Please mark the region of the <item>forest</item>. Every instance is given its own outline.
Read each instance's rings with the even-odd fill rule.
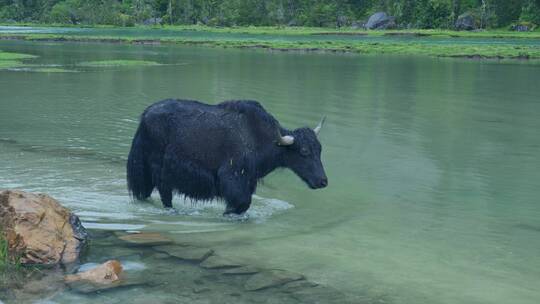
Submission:
[[[0,23],[31,23],[54,24],[133,26],[137,24],[155,24],[188,25],[195,24],[212,26],[295,26],[332,27],[360,27],[375,12],[383,11],[394,17],[397,28],[439,29],[452,29],[458,17],[463,14],[470,14],[476,18],[481,28],[503,28],[520,23],[528,24],[531,29],[540,23],[540,0],[358,0],[162,0],[4,0],[0,0]]]

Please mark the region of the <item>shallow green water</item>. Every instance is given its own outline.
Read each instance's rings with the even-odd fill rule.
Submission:
[[[33,54],[41,57],[26,62],[69,69],[78,73],[37,73],[0,70],[0,188],[17,188],[50,193],[81,216],[84,225],[97,231],[124,230],[160,231],[180,242],[196,242],[248,264],[299,272],[332,291],[351,298],[353,303],[537,303],[540,299],[540,208],[538,204],[540,175],[540,119],[540,67],[534,65],[407,57],[276,53],[172,46],[34,43],[0,41],[0,50]],[[191,98],[215,103],[227,99],[257,99],[287,127],[314,125],[323,114],[329,116],[322,134],[323,158],[330,184],[325,190],[311,191],[289,171],[274,172],[260,188],[245,221],[223,219],[221,203],[198,204],[175,199],[179,214],[164,213],[157,198],[154,204],[130,202],[125,186],[125,161],[138,116],[148,104],[167,97]],[[148,248],[130,248],[104,243],[96,231],[98,241],[83,262],[91,263],[117,257],[155,285],[127,287],[94,295],[84,295],[68,290],[44,294],[18,294],[19,301],[44,297],[53,302],[112,303],[184,300],[196,303],[296,303],[294,298],[286,298],[270,289],[259,294],[239,291],[236,280],[226,283],[193,265],[156,257]],[[159,62],[164,65],[96,68],[82,67],[78,63],[105,60],[143,60]],[[201,293],[191,287],[192,282],[202,282],[210,291]]]

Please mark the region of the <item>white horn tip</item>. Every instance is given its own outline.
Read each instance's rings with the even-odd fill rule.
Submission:
[[[294,138],[293,136],[285,135],[287,136],[282,136],[279,145],[285,146],[294,144]]]

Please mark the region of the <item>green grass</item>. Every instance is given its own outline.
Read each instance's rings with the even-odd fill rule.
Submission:
[[[262,34],[289,35],[305,35],[328,34],[353,34],[374,36],[395,35],[410,35],[423,36],[446,37],[455,37],[498,38],[529,38],[531,39],[540,38],[540,30],[529,32],[518,32],[501,29],[495,29],[475,31],[458,31],[438,29],[418,29],[396,30],[372,30],[354,29],[349,27],[339,28],[307,27],[287,27],[265,26],[223,27],[213,27],[198,25],[174,25],[172,26],[167,25],[163,26],[154,26],[150,28],[162,28],[172,30],[184,31],[186,30],[212,32],[227,33]]]
[[[9,252],[9,245],[7,240],[6,239],[1,229],[0,231],[0,270],[3,270],[15,268],[20,268],[21,264],[19,258],[15,257],[12,256]]]
[[[27,54],[18,53],[4,52],[0,51],[0,60],[18,60],[35,58],[38,56]]]
[[[389,41],[379,42],[354,39],[331,39],[323,41],[315,39],[311,40],[307,39],[295,40],[293,35],[337,34],[357,34],[377,36],[386,35],[413,35],[428,36],[424,40],[433,37],[447,37],[451,41],[452,37],[471,38],[517,38],[540,39],[540,32],[514,32],[502,30],[495,30],[474,32],[441,30],[370,31],[347,29],[298,27],[244,27],[218,28],[202,26],[165,26],[166,29],[181,31],[201,31],[231,33],[246,33],[262,36],[272,34],[289,35],[288,40],[277,40],[259,39],[255,37],[251,40],[241,40],[233,36],[222,36],[217,38],[193,39],[182,37],[152,37],[152,27],[146,27],[148,34],[136,37],[87,35],[37,34],[0,34],[0,38],[7,37],[32,41],[65,41],[88,42],[127,43],[161,43],[195,45],[230,48],[256,48],[281,51],[316,51],[323,52],[373,54],[419,55],[437,57],[460,57],[480,59],[540,59],[540,47],[535,45],[515,44],[468,44],[462,41],[454,43],[423,43],[415,42],[414,38],[406,41]],[[157,63],[130,61],[105,61],[97,62],[83,63],[83,66],[121,66],[156,65]]]
[[[9,263],[8,244],[7,240],[5,238],[3,235],[3,234],[0,230],[0,269],[6,267]]]
[[[0,60],[0,69],[7,69],[12,68],[19,67],[23,65],[22,62],[15,60]]]
[[[7,69],[11,68],[20,67],[24,65],[22,61],[21,60],[25,59],[29,59],[36,58],[37,56],[26,54],[18,53],[4,52],[0,50],[0,69]]]
[[[135,60],[104,60],[102,61],[95,61],[83,62],[79,64],[80,66],[87,67],[121,67],[142,66],[152,66],[161,65],[158,63],[153,61]]]
[[[77,72],[77,71],[60,68],[52,67],[39,67],[35,68],[31,68],[27,71],[31,72],[50,73],[66,73]]]
[[[134,28],[143,29],[163,29],[183,31],[201,31],[206,32],[229,33],[262,34],[291,35],[312,35],[324,33],[349,34],[355,34],[377,36],[397,34],[406,35],[417,35],[445,37],[466,37],[489,38],[528,38],[533,39],[540,38],[540,27],[531,32],[521,32],[511,31],[505,28],[473,31],[458,31],[443,29],[415,29],[393,30],[372,30],[356,29],[349,27],[336,28],[314,27],[263,26],[244,26],[222,27],[216,27],[201,25],[180,25],[148,26],[138,25]],[[110,25],[89,25],[55,24],[19,23],[3,24],[1,22],[0,25],[13,26],[27,26],[84,28],[120,28]]]
[[[39,73],[69,73],[78,72],[78,71],[60,68],[54,67],[43,67],[26,65],[22,65],[22,66],[12,68],[12,71],[26,72]]]

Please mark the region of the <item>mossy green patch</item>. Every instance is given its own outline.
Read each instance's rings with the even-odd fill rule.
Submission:
[[[51,73],[69,73],[76,72],[78,71],[60,68],[52,67],[44,67],[40,68],[34,68],[29,70],[32,72]]]
[[[83,62],[79,64],[80,66],[87,67],[122,67],[143,66],[156,66],[161,64],[153,61],[135,60],[104,60],[102,61],[95,61]]]
[[[38,56],[27,54],[19,53],[5,52],[0,50],[0,69],[7,69],[12,68],[19,67],[24,65],[22,61],[20,60],[26,59],[30,59],[35,58]]]
[[[79,71],[53,67],[38,67],[22,65],[17,67],[13,67],[10,69],[11,71],[24,72],[47,73],[70,73],[77,72]]]
[[[0,60],[18,60],[27,59],[36,58],[37,56],[29,54],[18,53],[6,52],[0,51]]]
[[[15,60],[0,60],[0,69],[6,69],[18,67],[22,66],[23,64],[22,62]]]

